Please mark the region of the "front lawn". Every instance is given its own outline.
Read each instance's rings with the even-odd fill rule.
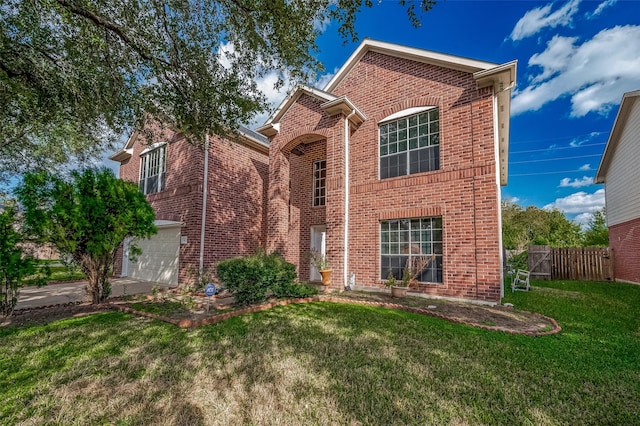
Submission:
[[[186,332],[171,325],[119,313],[99,314],[20,329],[0,328],[0,424],[288,424],[639,424],[640,403],[640,287],[614,283],[536,282],[533,292],[507,292],[505,302],[555,318],[564,329],[560,334],[542,337],[517,336],[454,324],[431,317],[373,307],[325,303],[290,305],[239,317]]]

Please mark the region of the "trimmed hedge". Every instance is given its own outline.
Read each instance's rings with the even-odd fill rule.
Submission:
[[[262,251],[250,256],[235,258],[220,262],[216,269],[218,277],[234,297],[237,303],[242,305],[263,302],[270,294],[279,297],[305,297],[313,294],[314,290],[306,286],[302,286],[295,283],[296,277],[295,265],[287,262],[277,253],[267,254]]]

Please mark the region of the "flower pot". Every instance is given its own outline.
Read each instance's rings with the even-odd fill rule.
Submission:
[[[320,270],[319,273],[321,274],[322,280],[321,278],[322,285],[327,286],[330,284],[331,280],[331,276],[332,270],[330,269],[326,270]]]
[[[407,287],[393,286],[391,288],[391,293],[392,297],[401,298],[406,297],[407,292],[408,288]]]

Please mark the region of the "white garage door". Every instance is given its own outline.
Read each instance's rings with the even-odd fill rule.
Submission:
[[[137,240],[136,244],[142,249],[142,254],[138,256],[136,262],[128,261],[126,253],[124,263],[128,263],[127,267],[123,269],[123,275],[133,278],[141,280],[174,285],[178,285],[178,267],[181,225],[183,224],[179,222],[157,221],[155,223],[158,229],[158,233],[149,239]]]

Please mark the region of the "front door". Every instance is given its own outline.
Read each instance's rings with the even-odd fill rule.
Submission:
[[[316,250],[325,256],[326,252],[326,226],[323,225],[311,226],[311,239],[310,250]],[[321,281],[321,276],[315,267],[312,264],[310,267],[310,281]]]

